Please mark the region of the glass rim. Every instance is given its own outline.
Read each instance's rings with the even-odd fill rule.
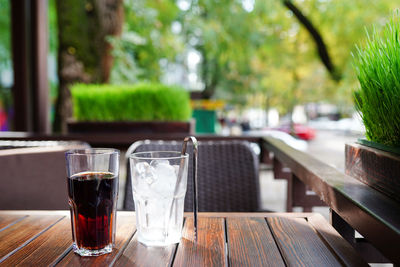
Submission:
[[[144,151],[142,152],[136,152],[129,155],[129,158],[135,159],[146,160],[168,159],[177,159],[188,158],[190,154],[186,153],[183,156],[182,153],[178,151]],[[150,154],[152,153],[156,153],[165,154],[167,153],[176,154],[176,156],[160,156],[156,157],[148,156],[142,156],[146,154]]]
[[[85,156],[90,155],[103,155],[120,154],[120,152],[118,149],[108,148],[85,148],[81,149],[72,149],[65,152],[65,153],[67,156],[72,155],[81,155]]]

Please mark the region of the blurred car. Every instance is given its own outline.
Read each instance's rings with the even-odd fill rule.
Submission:
[[[316,119],[309,121],[308,125],[315,129],[320,130],[327,130],[342,131],[350,133],[359,134],[364,134],[365,132],[365,128],[363,124],[359,114],[355,112],[351,118],[343,118],[339,120],[335,121],[330,119],[326,117],[320,117]]]
[[[294,135],[299,138],[303,140],[309,141],[314,139],[316,135],[316,131],[312,128],[308,126],[302,124],[298,124],[297,123],[293,124],[293,130],[290,124],[281,125],[281,126],[276,128],[276,130],[284,132],[288,134]]]

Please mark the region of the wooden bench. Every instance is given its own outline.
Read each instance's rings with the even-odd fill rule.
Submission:
[[[273,160],[277,166],[274,167],[275,172],[282,172],[283,165],[286,169],[284,170],[313,190],[322,201],[331,208],[331,223],[336,229],[360,254],[367,262],[391,262],[395,264],[400,264],[400,203],[374,189],[370,186],[352,177],[347,175],[311,156],[303,152],[295,150],[278,140],[268,137],[264,138],[263,148],[268,151],[273,153]],[[357,237],[355,230],[363,237]]]

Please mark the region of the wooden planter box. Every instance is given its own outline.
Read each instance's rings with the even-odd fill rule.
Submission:
[[[346,160],[345,164],[346,174],[351,176],[370,186],[400,203],[400,156],[389,152],[359,144],[346,144],[345,155]]]
[[[82,122],[70,121],[67,125],[69,133],[134,133],[138,134],[147,133],[155,133],[160,134],[165,133],[172,134],[177,133],[194,134],[194,121],[183,122],[177,121],[132,121],[110,122]]]

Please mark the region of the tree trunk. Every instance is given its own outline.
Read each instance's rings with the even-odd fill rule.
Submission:
[[[79,82],[86,83],[104,83],[108,82],[112,65],[111,46],[106,40],[106,36],[113,35],[119,35],[122,29],[123,15],[123,0],[57,0],[58,36],[59,47],[58,48],[58,62],[59,92],[56,107],[56,114],[54,126],[55,131],[66,132],[66,122],[72,115],[72,107],[70,91],[70,86],[75,83]]]

